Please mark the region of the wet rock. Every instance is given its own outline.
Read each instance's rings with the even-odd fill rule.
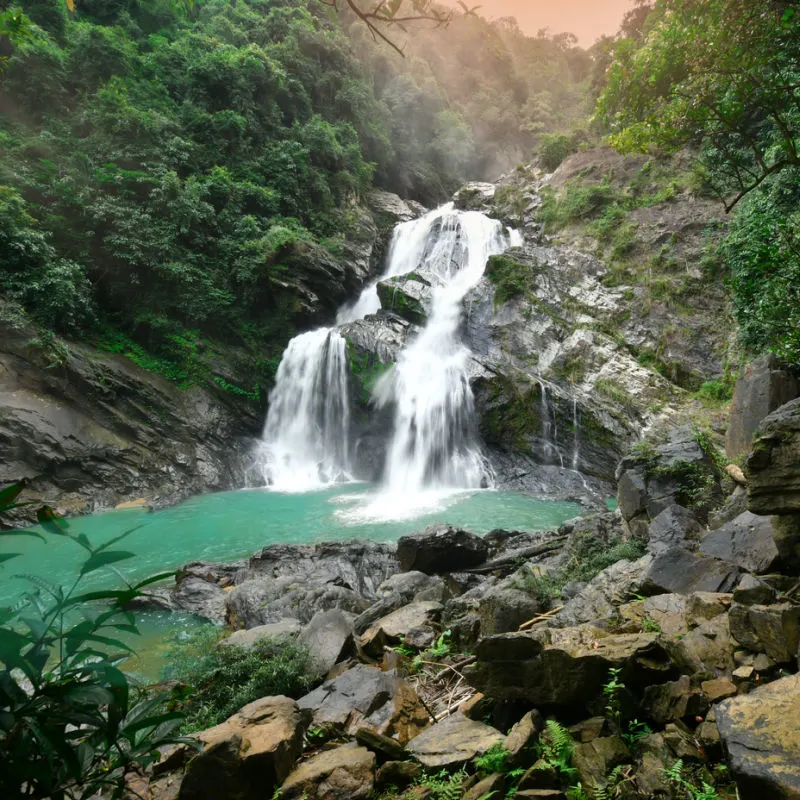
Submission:
[[[505,738],[500,732],[490,726],[467,718],[458,712],[432,726],[408,742],[407,749],[426,767],[430,769],[457,768],[489,750],[492,746],[501,744]]]
[[[748,507],[751,512],[764,515],[773,514],[779,515],[800,513],[800,398],[782,406],[763,420],[756,433],[752,451],[747,459],[745,471],[748,479]]]
[[[397,547],[397,559],[403,571],[414,570],[429,574],[439,574],[453,572],[478,566],[486,561],[489,551],[488,546],[481,537],[464,530],[447,525],[431,525],[421,533],[400,537]]]
[[[222,724],[202,732],[198,737],[203,747],[202,751],[189,763],[180,788],[179,800],[256,800],[268,794],[288,776],[301,752],[305,727],[302,714],[294,701],[285,697],[269,697],[250,703]]]
[[[249,629],[236,631],[220,642],[220,646],[228,646],[232,645],[249,649],[263,639],[284,638],[296,638],[301,630],[301,624],[299,620],[291,618],[286,618],[278,622]]]
[[[318,754],[298,766],[288,777],[281,787],[281,797],[287,799],[304,797],[308,800],[367,800],[374,786],[375,755],[365,748],[351,743]]]
[[[800,713],[800,675],[784,678],[757,689],[749,694],[725,700],[716,707],[716,720],[732,777],[736,780],[740,797],[744,800],[762,800],[766,798],[795,798],[800,796],[800,729],[796,723]]]
[[[631,634],[611,635],[606,631],[586,625],[576,628],[552,628],[533,633],[502,634],[481,640],[476,651],[477,662],[468,669],[467,678],[480,692],[497,699],[524,700],[536,705],[569,706],[586,704],[599,695],[612,667],[621,667],[624,682],[632,687],[668,680],[674,675],[674,669],[656,634]]]
[[[773,570],[778,566],[780,558],[773,536],[773,530],[770,518],[756,515],[746,511],[735,519],[716,530],[704,535],[700,545],[700,552],[704,555],[723,560],[751,573],[764,574]]]
[[[369,728],[375,732],[395,739],[403,745],[427,726],[429,717],[414,691],[392,671],[386,672],[364,665],[358,665],[325,683],[298,701],[298,706],[311,712],[314,724],[321,727],[333,727],[353,735],[361,728]]]
[[[736,384],[730,410],[726,438],[726,452],[729,458],[734,459],[749,452],[754,434],[764,419],[781,406],[800,396],[800,386],[795,375],[774,355],[768,354],[757,359],[749,365]]]
[[[734,604],[729,614],[731,634],[739,644],[752,651],[765,653],[777,663],[787,663],[794,660],[797,656],[800,643],[800,607],[787,603],[768,606]]]
[[[701,591],[712,592],[730,592],[738,581],[739,569],[733,565],[713,558],[700,556],[682,549],[676,549],[657,555],[650,565],[642,583],[642,593],[647,594],[656,594],[662,592],[684,594]]]
[[[337,663],[355,653],[352,625],[352,616],[346,614],[338,608],[330,610],[318,612],[303,629],[298,638],[299,643],[307,648],[312,662],[316,667],[319,674],[324,675]]]
[[[380,281],[377,285],[377,290],[381,303],[382,308],[396,313],[414,325],[424,326],[427,321],[432,299],[432,290],[430,280],[417,273],[412,273],[405,276],[397,276]]]

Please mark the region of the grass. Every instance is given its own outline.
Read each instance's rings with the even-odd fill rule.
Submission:
[[[537,271],[530,265],[524,264],[505,254],[492,256],[489,258],[486,270],[486,275],[495,288],[494,302],[496,306],[501,305],[518,296],[528,294],[532,287],[533,280]]]

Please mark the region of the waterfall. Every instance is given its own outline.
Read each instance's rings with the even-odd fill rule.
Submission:
[[[261,448],[261,462],[266,483],[277,490],[291,492],[307,491],[334,482],[350,478],[349,447],[350,431],[346,340],[333,329],[321,328],[295,337],[289,344],[278,369],[275,388],[270,395],[270,405]]]
[[[394,368],[381,379],[375,389],[375,399],[379,406],[392,404],[395,410],[394,429],[388,451],[383,488],[389,493],[406,495],[432,489],[453,488],[478,488],[490,481],[491,475],[474,432],[474,403],[467,372],[470,353],[459,337],[463,299],[482,277],[489,257],[507,249],[514,242],[501,223],[476,212],[455,211],[450,203],[415,222],[399,226],[393,243],[390,269],[399,275],[414,270],[430,278],[433,286],[429,318],[423,331],[403,352]]]
[[[580,458],[580,439],[579,416],[577,395],[573,395],[573,446],[572,467],[573,471],[578,471]]]
[[[433,287],[428,324],[401,354],[396,365],[383,376],[373,392],[376,405],[394,408],[394,427],[388,451],[382,488],[390,494],[407,496],[431,489],[476,489],[491,482],[491,471],[482,455],[474,429],[474,403],[467,372],[470,353],[459,338],[462,300],[482,277],[489,257],[523,242],[521,236],[478,212],[455,211],[452,203],[395,228],[382,280],[416,271],[424,274]],[[260,459],[266,484],[279,491],[307,491],[353,477],[349,451],[350,429],[348,387],[347,341],[333,328],[322,328],[298,336],[290,342],[279,366],[260,450]],[[339,309],[337,326],[360,319],[381,309],[375,281],[367,286],[356,301]]]

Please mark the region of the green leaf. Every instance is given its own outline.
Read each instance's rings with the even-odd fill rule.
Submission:
[[[22,553],[0,553],[0,565],[14,558],[19,557]]]
[[[6,628],[0,628],[0,660],[10,668],[19,667],[25,669],[26,666],[25,659],[22,654],[24,649],[30,645],[31,641],[30,637]]]
[[[129,551],[105,551],[94,553],[83,565],[79,574],[83,576],[102,567],[135,557],[135,554]]]
[[[55,535],[63,536],[67,535],[69,525],[66,520],[49,506],[45,505],[37,511],[37,518],[41,526],[48,532]]]
[[[26,483],[25,481],[21,481],[6,487],[0,491],[0,512],[7,510],[13,507],[13,503],[25,488]]]

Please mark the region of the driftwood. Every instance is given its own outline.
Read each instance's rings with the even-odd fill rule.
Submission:
[[[463,572],[474,574],[485,574],[500,570],[518,567],[521,561],[526,561],[538,556],[561,549],[565,540],[569,537],[565,536],[554,537],[542,543],[518,550],[507,556],[495,559],[475,568],[463,570]]]
[[[559,606],[532,619],[521,624],[518,630],[522,631],[528,629],[539,622],[540,622],[552,617],[563,610],[564,606]]]

